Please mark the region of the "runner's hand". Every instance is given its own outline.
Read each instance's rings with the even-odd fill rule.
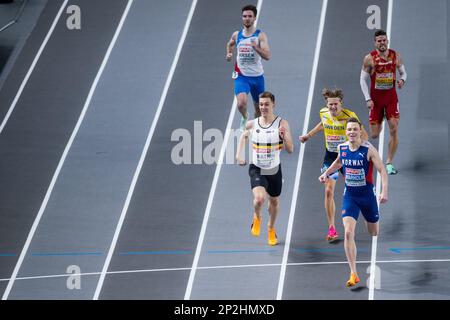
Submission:
[[[286,129],[282,126],[280,126],[279,131],[279,136],[280,136],[283,141],[286,133]]]
[[[231,61],[232,57],[233,57],[233,53],[227,53],[226,55],[226,59],[228,62]]]
[[[372,100],[368,100],[370,101],[367,101],[367,106],[370,111],[374,106],[374,104]]]
[[[328,179],[328,174],[327,176],[324,172],[319,178],[319,180],[321,183],[325,183]]]
[[[309,135],[301,135],[303,136],[299,136],[299,140],[303,143],[304,143],[309,139]]]
[[[402,88],[404,85],[405,81],[401,79],[399,80],[397,80],[397,85],[399,89],[403,89]]]
[[[385,203],[388,201],[388,198],[386,194],[381,193],[379,196],[379,202],[380,204]]]
[[[243,160],[238,157],[236,157],[236,159],[237,163],[241,166],[245,166],[246,164],[246,160]]]

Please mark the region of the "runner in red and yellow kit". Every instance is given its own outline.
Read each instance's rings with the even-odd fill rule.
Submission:
[[[320,110],[320,122],[310,131],[305,135],[298,137],[303,144],[320,131],[324,130],[325,146],[325,154],[321,171],[323,173],[334,161],[338,155],[338,145],[347,141],[346,131],[345,127],[347,119],[352,118],[358,119],[357,114],[348,109],[342,107],[343,94],[341,89],[334,89],[330,90],[325,88],[321,91],[326,101],[327,105]],[[336,170],[330,177],[325,184],[325,196],[324,203],[327,216],[328,226],[328,232],[326,237],[327,241],[332,242],[337,240],[339,236],[335,228],[335,213],[334,190],[339,174]],[[368,139],[368,134],[362,127],[362,132],[364,139]]]
[[[384,117],[386,117],[389,127],[389,140],[388,153],[386,161],[386,167],[388,174],[396,174],[397,171],[392,162],[399,143],[398,136],[398,125],[400,116],[398,100],[395,85],[397,83],[398,88],[401,89],[405,83],[407,75],[400,54],[394,50],[388,49],[388,39],[384,30],[377,30],[374,36],[376,49],[365,56],[361,72],[360,81],[361,88],[370,111],[369,117],[371,136],[374,139],[378,138],[381,130]],[[367,84],[369,76],[371,80],[370,93]],[[396,73],[398,69],[401,78],[396,81]]]

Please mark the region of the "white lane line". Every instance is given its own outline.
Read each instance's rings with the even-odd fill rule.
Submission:
[[[183,271],[188,271],[193,268],[188,267],[183,268],[172,268],[150,269],[124,270],[122,271],[111,271],[107,272],[108,275],[121,274],[146,273],[151,272],[160,272]],[[31,280],[44,279],[80,276],[92,276],[101,275],[101,272],[91,272],[89,273],[81,273],[77,274],[69,273],[53,275],[20,277],[16,277],[16,281],[23,280]],[[205,266],[196,268],[198,269],[207,270],[238,268],[250,268],[273,267],[280,267],[281,263],[276,263],[272,264],[260,264],[238,265],[207,266]],[[450,262],[450,259],[433,259],[431,260],[390,260],[382,261],[384,260],[377,261],[378,264],[401,263],[419,263],[442,262]],[[312,266],[349,264],[347,261],[336,261],[332,262],[317,262],[295,263],[288,263],[287,266]],[[356,264],[370,264],[372,261],[357,261]],[[0,282],[8,281],[11,279],[0,279]]]
[[[226,148],[230,135],[231,127],[235,114],[237,104],[236,97],[234,97],[227,124],[224,139],[221,148],[213,179],[205,211],[201,229],[198,240],[195,253],[191,270],[188,281],[187,286],[185,293],[184,300],[189,300],[191,295],[192,290],[194,281],[203,244],[207,226],[209,219],[211,209],[220,173]],[[260,15],[261,7],[263,0],[258,0],[257,7],[258,14]],[[258,19],[255,22],[255,26],[257,25]]]
[[[301,144],[297,167],[293,192],[289,216],[288,225],[283,256],[277,291],[277,300],[281,300],[283,291],[288,257],[289,251],[296,206],[301,176],[301,172],[302,168],[305,149],[305,144]],[[316,43],[313,66],[311,76],[306,110],[305,113],[302,135],[306,134],[308,130],[310,114],[314,92],[316,77],[320,54],[322,38],[324,27],[328,0],[323,0],[319,26]]]
[[[112,257],[116,246],[121,229],[127,213],[130,202],[134,192],[135,187],[145,160],[150,144],[166,98],[182,49],[187,35],[197,2],[197,0],[193,0],[190,9],[176,52],[161,95],[159,103],[148,134],[142,153],[134,174],[125,202],[116,228],[102,272],[93,297],[94,300],[98,300]]]
[[[98,83],[104,70],[122,27],[130,7],[134,0],[129,0],[128,4],[124,12],[103,60],[92,85],[78,120],[69,140],[65,148],[52,179],[40,208],[29,233],[26,241],[7,287],[2,298],[3,300],[7,299],[17,276],[37,228],[45,210],[50,197],[68,153],[83,121]]]
[[[369,284],[369,293],[368,300],[374,300],[375,281],[376,271],[376,264],[377,244],[378,236],[373,236],[372,241],[370,273]],[[386,32],[390,43],[391,40],[391,35],[392,13],[392,8],[393,4],[392,0],[388,1],[387,23],[387,27]],[[384,137],[385,127],[385,123],[383,123],[382,129],[379,136],[379,142],[378,151],[382,160],[383,160]],[[381,178],[379,173],[377,171],[377,177],[376,190],[377,198],[381,191]],[[378,207],[381,207],[379,202],[377,199]]]
[[[68,0],[65,0],[61,6],[52,24],[33,61],[20,86],[18,92],[17,92],[13,101],[0,126],[0,134],[1,134],[13,111],[31,75],[34,70],[36,65],[54,30],[62,14],[63,10],[67,4]]]

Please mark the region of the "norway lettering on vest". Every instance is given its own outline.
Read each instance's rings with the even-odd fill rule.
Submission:
[[[363,142],[359,148],[354,151],[350,150],[348,141],[346,143],[340,146],[339,150],[341,162],[343,166],[345,175],[345,191],[354,194],[365,191],[369,188],[373,189],[373,162],[368,160],[369,144],[368,142]]]

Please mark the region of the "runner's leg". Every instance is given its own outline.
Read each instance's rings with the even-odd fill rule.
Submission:
[[[276,219],[278,215],[279,211],[279,197],[273,197],[269,196],[269,205],[268,209],[269,213],[269,217],[268,228],[274,228]]]
[[[335,227],[335,207],[334,194],[336,182],[334,179],[328,179],[325,184],[325,197],[324,201],[327,218],[328,223],[329,227]]]
[[[267,197],[267,193],[264,187],[260,186],[259,186],[252,189],[253,195],[253,202],[254,212],[258,219],[261,219],[261,211]]]
[[[391,118],[388,120],[389,130],[389,136],[388,153],[386,161],[386,163],[392,163],[393,159],[399,143],[398,132],[398,127],[399,119],[397,118]]]
[[[343,220],[345,231],[344,246],[346,255],[349,265],[351,272],[357,274],[356,266],[356,262],[357,250],[355,240],[354,238],[355,236],[356,221],[353,217],[347,216],[343,218]]]
[[[237,94],[236,98],[237,100],[237,107],[242,116],[243,117],[247,119],[248,119],[247,104],[247,93],[243,92],[242,92],[238,94]]]

